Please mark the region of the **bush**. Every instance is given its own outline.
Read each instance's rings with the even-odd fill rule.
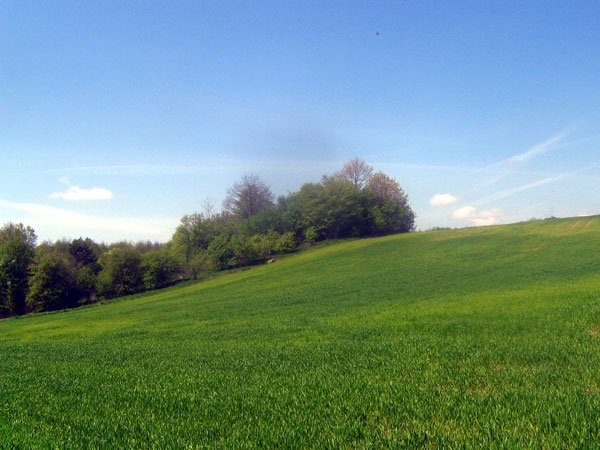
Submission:
[[[312,243],[316,242],[319,237],[319,233],[315,227],[308,227],[305,232],[305,236],[306,242],[311,243]]]
[[[144,284],[142,265],[142,259],[139,251],[134,248],[124,245],[110,250],[105,256],[103,263],[104,268],[99,275],[99,293],[105,297],[109,298],[137,293],[143,290]]]
[[[45,252],[37,257],[32,267],[32,275],[29,281],[29,293],[27,297],[27,309],[34,312],[55,310],[69,308],[76,306],[80,297],[80,291],[78,287],[78,282],[75,271],[71,263],[63,256],[53,252]]]
[[[196,252],[190,257],[185,266],[185,272],[191,279],[196,279],[200,273],[206,271],[215,269],[213,262],[206,251],[201,250]]]
[[[249,265],[259,260],[260,259],[260,255],[256,248],[251,243],[249,239],[245,236],[240,234],[235,234],[230,240],[229,244],[232,252],[232,256],[229,262],[229,267],[237,267]]]
[[[0,228],[0,317],[25,314],[29,271],[29,267],[35,255],[34,249],[36,237],[34,231],[29,227],[25,227],[21,224],[16,225],[9,223]]]
[[[233,257],[233,251],[230,245],[230,239],[228,235],[224,234],[220,234],[212,241],[208,247],[207,252],[215,267],[221,269],[226,269],[230,267],[230,264]]]
[[[294,233],[290,232],[286,232],[277,239],[275,247],[275,251],[278,253],[286,253],[290,252],[296,248],[296,242],[295,238]]]
[[[176,260],[172,257],[164,250],[152,250],[146,253],[142,257],[142,266],[144,285],[145,289],[155,289],[165,287],[170,285],[177,279],[177,275],[179,271],[179,267]]]

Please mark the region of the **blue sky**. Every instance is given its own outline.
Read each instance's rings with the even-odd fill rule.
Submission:
[[[41,240],[88,236],[98,241],[133,240],[168,240],[182,215],[199,210],[207,197],[219,207],[229,187],[244,174],[256,173],[268,183],[276,195],[299,189],[303,182],[320,180],[321,175],[339,169],[348,158],[358,156],[397,179],[407,192],[417,216],[417,227],[486,225],[554,216],[600,214],[600,5],[596,2],[520,2],[320,1],[286,2],[267,2],[145,2],[18,2],[0,1],[0,223],[15,221],[33,226]]]

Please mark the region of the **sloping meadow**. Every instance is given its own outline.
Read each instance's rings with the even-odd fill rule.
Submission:
[[[503,226],[416,233],[350,241],[305,251],[280,261],[218,278],[79,309],[0,321],[0,447],[112,448],[299,447],[319,448],[442,447],[587,447],[600,443],[600,217],[530,222]]]

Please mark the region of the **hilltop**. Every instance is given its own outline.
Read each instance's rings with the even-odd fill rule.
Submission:
[[[259,266],[211,280],[187,284],[69,311],[0,320],[0,443],[7,447],[131,447],[154,448],[257,447],[369,448],[374,447],[581,447],[597,445],[600,435],[597,411],[600,407],[600,217],[544,220],[512,225],[414,233],[348,241],[305,251],[268,265]]]

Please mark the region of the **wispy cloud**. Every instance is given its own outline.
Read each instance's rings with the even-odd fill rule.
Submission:
[[[59,178],[58,181],[63,184],[69,184],[69,178],[67,176],[63,176]]]
[[[59,198],[69,201],[94,200],[109,200],[114,198],[113,194],[109,189],[95,187],[88,189],[83,189],[78,186],[72,186],[62,192],[51,193],[50,198],[54,199]]]
[[[520,186],[504,190],[491,195],[480,200],[473,204],[479,205],[509,197],[521,192],[537,187],[562,180],[572,175],[574,173],[565,173],[553,177],[549,177],[530,183]]]
[[[429,201],[430,205],[438,207],[446,206],[458,202],[459,198],[448,193],[446,194],[437,194],[433,195]]]
[[[0,207],[4,207],[12,210],[19,211],[29,214],[38,224],[61,226],[65,234],[71,233],[78,234],[81,230],[114,231],[136,235],[142,234],[162,238],[167,238],[177,225],[179,221],[175,219],[165,218],[135,218],[113,217],[103,217],[88,215],[73,211],[55,207],[31,203],[13,202],[0,199]]]
[[[501,166],[513,166],[525,163],[537,156],[545,153],[551,150],[557,144],[572,132],[568,130],[560,133],[540,143],[535,145],[524,152],[505,159],[484,167],[475,170],[471,173],[477,173]]]
[[[508,158],[505,162],[509,164],[522,163],[526,162],[537,156],[545,153],[552,149],[553,146],[565,138],[569,134],[566,132],[564,132],[554,136],[543,142],[534,146],[525,152]]]
[[[497,176],[485,180],[462,194],[464,196],[471,193],[478,192],[486,188],[495,184],[501,180],[511,175],[511,171],[505,171],[505,172]]]

